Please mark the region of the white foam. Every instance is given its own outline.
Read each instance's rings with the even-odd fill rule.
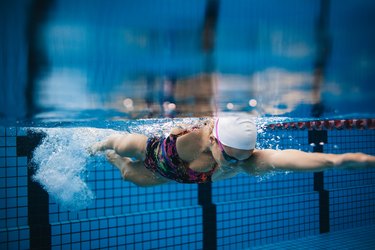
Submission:
[[[52,128],[40,129],[34,129],[35,132],[44,132],[46,136],[35,150],[33,154],[33,161],[36,165],[36,172],[33,179],[41,184],[42,186],[49,194],[62,208],[74,211],[88,207],[96,197],[86,182],[89,171],[89,163],[92,158],[89,154],[86,149],[95,142],[104,138],[115,131],[90,128]]]

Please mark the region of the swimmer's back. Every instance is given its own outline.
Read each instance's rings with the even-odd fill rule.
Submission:
[[[211,130],[209,126],[206,125],[199,128],[195,128],[189,131],[185,134],[178,137],[176,145],[178,156],[184,161],[188,162],[191,169],[200,172],[205,172],[210,170],[215,166],[215,161],[209,149],[210,147],[210,136]],[[171,132],[184,132],[182,131],[176,131]]]

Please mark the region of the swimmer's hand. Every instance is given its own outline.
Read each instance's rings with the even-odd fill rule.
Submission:
[[[347,153],[345,154],[344,154],[339,157],[338,158],[335,163],[337,168],[350,169],[354,169],[371,168],[375,167],[375,156],[365,154],[361,153]]]
[[[90,146],[86,148],[86,152],[90,155],[88,156],[93,156],[97,153],[96,152],[93,148],[94,147]]]
[[[92,156],[98,153],[99,152],[103,151],[103,144],[102,142],[98,142],[94,144],[87,148],[86,149],[86,150],[90,156]]]

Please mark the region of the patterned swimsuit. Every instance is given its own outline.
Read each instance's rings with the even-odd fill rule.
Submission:
[[[211,178],[216,168],[216,166],[211,170],[207,172],[198,172],[193,170],[189,168],[189,163],[183,160],[179,157],[177,152],[176,145],[177,138],[181,135],[188,133],[186,132],[176,135],[170,135],[166,138],[152,137],[148,139],[147,144],[146,157],[144,163],[145,167],[155,173],[157,173],[166,178],[182,183],[202,183],[211,182]]]

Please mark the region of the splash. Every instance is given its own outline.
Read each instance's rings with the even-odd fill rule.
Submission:
[[[291,118],[283,117],[269,117],[263,118],[259,117],[257,120],[257,126],[258,138],[256,148],[261,149],[270,149],[279,150],[286,149],[285,146],[291,148],[292,141],[297,143],[299,149],[302,144],[299,144],[297,139],[290,135],[285,135],[284,133],[280,134],[281,133],[276,133],[267,129],[268,124],[288,121]],[[293,172],[289,171],[286,171],[274,169],[266,173],[260,170],[256,170],[255,179],[256,177],[257,182],[261,182],[266,181],[272,179],[276,176],[283,175],[287,175]],[[282,142],[290,142],[285,144]]]
[[[86,182],[89,172],[89,166],[94,164],[89,164],[92,159],[86,149],[95,142],[104,138],[115,131],[111,130],[104,130],[89,128],[47,128],[45,129],[31,129],[35,132],[42,132],[46,135],[39,146],[35,150],[33,154],[33,161],[36,166],[36,172],[33,179],[42,185],[42,186],[57,203],[64,209],[75,211],[88,207],[96,197]]]
[[[96,142],[101,140],[114,133],[140,133],[148,136],[153,135],[162,135],[168,133],[170,129],[180,123],[190,125],[200,121],[199,119],[189,118],[184,119],[176,119],[138,120],[135,122],[128,122],[117,128],[119,131],[108,129],[86,128],[82,127],[78,128],[35,128],[30,130],[37,133],[42,133],[46,135],[39,146],[33,151],[33,161],[36,167],[36,172],[32,179],[38,182],[61,207],[68,210],[73,211],[81,210],[91,205],[96,196],[88,184],[87,179],[94,166],[94,157],[90,155],[87,149]]]
[[[95,198],[95,195],[88,184],[87,179],[94,165],[93,158],[86,149],[94,143],[103,139],[111,134],[120,132],[110,129],[87,128],[81,127],[79,128],[35,128],[30,130],[39,133],[43,133],[46,135],[39,146],[35,150],[33,154],[33,161],[36,166],[36,172],[33,179],[42,185],[42,186],[57,203],[64,209],[75,211],[86,208],[91,205]],[[204,118],[181,118],[177,119],[148,119],[125,123],[115,129],[122,131],[127,131],[121,133],[141,133],[148,136],[153,135],[164,135],[170,131],[170,129],[181,124],[192,126],[202,124],[207,120]],[[258,139],[257,148],[278,148],[280,141],[280,137],[269,132],[265,128],[267,123],[273,122],[273,119],[257,119],[257,124],[259,140]],[[257,175],[258,181],[263,181],[271,178],[279,173],[275,171],[267,175]]]
[[[287,175],[293,172],[289,171],[284,171],[278,170],[274,170],[267,173],[254,175],[258,183],[270,180],[274,177],[276,176],[283,175]]]

